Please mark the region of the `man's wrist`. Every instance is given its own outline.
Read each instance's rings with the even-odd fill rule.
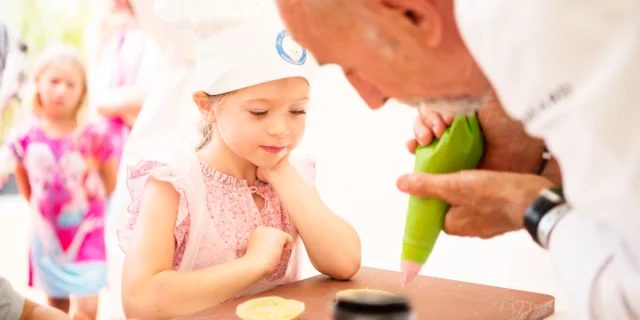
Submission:
[[[534,175],[528,175],[529,178],[526,185],[521,186],[520,188],[515,188],[520,191],[514,195],[513,203],[517,205],[516,209],[512,210],[513,215],[512,219],[520,228],[525,227],[524,223],[527,210],[539,197],[542,191],[553,187],[553,183],[546,178]]]
[[[549,236],[556,223],[569,211],[569,206],[566,204],[561,187],[555,187],[553,188],[543,189],[540,193],[539,197],[526,209],[524,219],[525,228],[534,240],[536,242],[544,248],[547,248]]]

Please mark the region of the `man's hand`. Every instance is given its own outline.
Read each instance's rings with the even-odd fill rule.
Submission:
[[[544,144],[541,140],[533,138],[527,135],[521,123],[510,118],[504,111],[496,96],[492,95],[487,104],[478,111],[478,118],[482,128],[485,141],[485,152],[478,168],[491,170],[524,173],[536,173],[542,161],[542,155],[544,148]],[[440,138],[446,129],[452,122],[452,116],[440,115],[430,111],[427,106],[418,108],[419,114],[414,125],[415,138],[406,143],[410,152],[414,153],[417,145],[428,145],[434,138]]]
[[[401,191],[414,196],[429,198],[439,198],[449,203],[451,207],[445,216],[444,231],[451,235],[470,237],[491,238],[505,233],[523,228],[525,210],[538,197],[541,190],[553,186],[552,182],[542,177],[536,175],[489,171],[485,170],[471,170],[448,174],[431,174],[415,173],[404,175],[398,180],[397,185]]]

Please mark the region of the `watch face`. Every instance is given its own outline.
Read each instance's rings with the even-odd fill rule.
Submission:
[[[545,198],[554,203],[559,203],[563,200],[561,195],[557,193],[552,190],[548,189],[543,189],[545,190],[542,190],[540,195]]]
[[[560,204],[555,207],[542,217],[539,223],[537,230],[537,238],[539,245],[545,249],[548,249],[549,240],[551,232],[561,219],[570,211],[571,207],[567,204]]]

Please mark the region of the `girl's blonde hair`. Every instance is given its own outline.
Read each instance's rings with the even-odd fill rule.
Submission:
[[[67,62],[72,64],[81,74],[82,80],[83,92],[80,100],[74,111],[79,125],[85,122],[87,114],[87,77],[84,63],[80,53],[76,48],[66,44],[57,44],[48,47],[38,58],[35,63],[31,78],[31,86],[30,90],[32,95],[32,99],[27,99],[28,107],[34,116],[40,117],[42,110],[42,105],[37,86],[37,82],[42,75],[51,65],[62,62]]]

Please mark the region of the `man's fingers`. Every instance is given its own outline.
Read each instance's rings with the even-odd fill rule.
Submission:
[[[488,239],[509,232],[514,231],[520,228],[512,223],[500,210],[490,211],[481,211],[477,208],[473,206],[455,206],[450,208],[445,216],[443,231],[449,235],[465,237],[475,237],[483,239]]]
[[[398,189],[403,192],[414,196],[426,198],[438,198],[452,204],[457,203],[459,199],[463,196],[463,188],[461,185],[461,180],[458,173],[446,174],[411,173],[402,176],[398,179],[397,184]]]
[[[444,232],[450,235],[457,236],[468,236],[469,216],[470,212],[468,212],[468,207],[451,207],[446,214],[443,229]]]
[[[425,146],[429,145],[433,139],[434,137],[433,133],[430,128],[429,128],[422,122],[420,118],[416,118],[414,122],[414,134],[417,141],[420,145]]]
[[[504,198],[506,193],[513,194],[512,188],[513,184],[510,179],[511,174],[499,172],[474,169],[476,170],[465,170],[452,173],[440,174],[433,174],[416,172],[404,175],[399,178],[397,182],[397,186],[400,191],[414,196],[426,198],[437,198],[442,199],[454,206],[461,204],[467,204],[473,207],[476,203],[488,204],[497,199]]]

